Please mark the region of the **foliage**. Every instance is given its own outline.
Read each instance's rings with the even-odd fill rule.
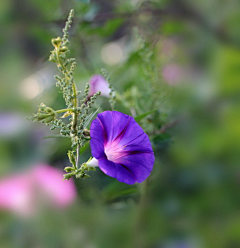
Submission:
[[[73,167],[66,167],[65,170],[68,173],[64,175],[64,178],[69,180],[72,176],[76,176],[76,178],[81,178],[90,177],[84,172],[89,170],[93,167],[88,167],[86,163],[78,167],[79,157],[79,150],[85,145],[85,141],[89,139],[89,130],[87,130],[87,126],[96,113],[97,111],[90,113],[93,104],[100,92],[98,92],[88,98],[89,88],[89,84],[86,85],[82,100],[79,103],[78,97],[81,93],[77,88],[74,79],[74,72],[76,65],[76,59],[72,58],[68,59],[67,56],[70,52],[68,47],[69,43],[68,37],[69,37],[68,31],[70,29],[74,13],[75,11],[71,10],[63,32],[63,38],[58,37],[52,40],[52,44],[54,48],[50,55],[49,60],[57,64],[58,69],[62,73],[62,77],[56,75],[55,78],[57,80],[56,85],[62,93],[67,107],[66,109],[54,110],[42,103],[39,107],[38,113],[28,119],[45,123],[53,130],[60,127],[60,134],[71,139],[71,146],[73,150],[68,152],[69,160]],[[57,114],[61,114],[64,113],[61,117],[62,119],[71,116],[68,121],[71,123],[66,123],[60,119],[57,119]],[[110,94],[114,94],[112,90]]]

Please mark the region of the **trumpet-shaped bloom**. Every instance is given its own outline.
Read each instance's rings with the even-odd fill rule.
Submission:
[[[134,119],[133,117],[124,114],[116,111],[106,111],[97,115],[97,118],[92,122],[90,131],[91,141],[90,143],[93,157],[98,160],[99,168],[107,175],[115,178],[119,181],[128,184],[141,183],[149,176],[153,168],[154,160],[155,160],[154,155],[150,141],[147,135]]]
[[[91,77],[90,81],[90,85],[89,96],[91,96],[100,91],[102,96],[109,97],[110,91],[108,82],[102,77],[104,76],[99,75],[95,75]]]

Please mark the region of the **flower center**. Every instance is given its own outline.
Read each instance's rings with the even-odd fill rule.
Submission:
[[[119,142],[114,142],[110,143],[106,145],[104,150],[108,160],[113,162],[117,162],[118,158],[123,156],[124,152],[123,151],[124,146],[123,148],[122,146],[117,143]]]

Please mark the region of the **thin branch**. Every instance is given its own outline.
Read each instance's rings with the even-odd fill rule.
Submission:
[[[162,126],[160,130],[159,131],[160,134],[164,133],[169,129],[177,125],[180,121],[180,119],[176,119],[178,120],[173,121]]]

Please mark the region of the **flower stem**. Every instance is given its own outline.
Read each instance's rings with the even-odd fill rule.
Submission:
[[[73,136],[77,137],[77,128],[78,114],[77,109],[78,105],[77,96],[77,89],[76,85],[73,80],[72,85],[73,97],[72,101],[73,105],[73,109],[71,109],[59,110],[57,113],[65,112],[65,110],[67,111],[71,111],[72,117],[72,126]],[[62,71],[65,76],[66,82],[70,82],[70,78],[68,76],[69,72],[68,70],[63,64],[60,57],[60,46],[55,48],[56,49],[57,59],[58,64],[62,67]],[[76,156],[76,165],[78,169],[79,155],[80,145],[78,144],[77,143]]]
[[[79,162],[79,155],[80,147],[78,143],[76,153],[76,167],[79,168],[78,164]]]
[[[63,109],[55,111],[57,113],[62,113],[70,111],[74,111],[74,109],[72,108],[66,108],[68,109]]]

